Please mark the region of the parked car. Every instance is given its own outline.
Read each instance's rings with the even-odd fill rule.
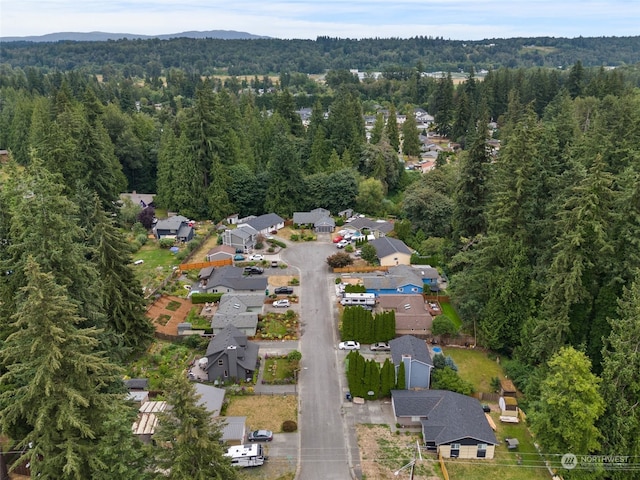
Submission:
[[[359,350],[360,348],[360,343],[355,341],[347,341],[339,343],[338,348],[341,350]]]
[[[370,350],[373,351],[389,351],[390,349],[390,345],[386,342],[376,342],[370,346]]]
[[[249,432],[248,439],[250,442],[257,441],[266,441],[268,442],[273,440],[273,432],[269,430],[257,430]]]
[[[262,268],[254,266],[249,266],[251,267],[245,267],[243,271],[243,274],[248,275],[258,275],[262,274],[264,270]]]
[[[236,254],[233,259],[235,260],[233,261],[244,261],[245,259],[244,255],[240,254]]]
[[[333,243],[337,243],[343,240],[343,237],[340,235],[337,236],[333,238]]]
[[[336,247],[339,249],[341,249],[345,247],[350,243],[344,239],[337,243]]]
[[[260,261],[264,260],[264,255],[258,254],[253,254],[248,257],[249,261]]]
[[[290,301],[287,299],[280,299],[282,300],[277,300],[272,303],[273,307],[278,308],[286,308],[290,307]]]
[[[282,286],[274,289],[274,293],[277,294],[284,294],[288,295],[293,294],[294,290],[293,287],[287,286]]]

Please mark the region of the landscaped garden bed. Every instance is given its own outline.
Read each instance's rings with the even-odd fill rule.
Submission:
[[[258,330],[255,337],[256,339],[271,340],[294,340],[298,338],[299,324],[297,312],[290,310],[284,313],[269,312],[258,321]]]
[[[300,352],[294,351],[286,355],[274,356],[265,355],[262,382],[264,384],[271,384],[275,385],[292,384],[297,383],[297,371],[299,367]]]

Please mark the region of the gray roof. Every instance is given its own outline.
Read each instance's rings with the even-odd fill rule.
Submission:
[[[232,325],[227,325],[214,337],[210,340],[206,353],[206,357],[211,357],[207,369],[213,365],[212,359],[214,360],[225,352],[230,345],[236,347],[237,351],[238,364],[247,370],[254,371],[256,367],[259,347],[256,343],[247,341],[247,336],[242,333],[239,329]]]
[[[398,239],[387,237],[381,237],[376,239],[369,242],[376,250],[378,258],[382,258],[386,257],[395,253],[400,253],[411,254],[411,250],[407,246],[405,243]]]
[[[433,366],[433,362],[430,355],[425,341],[411,335],[406,335],[393,339],[389,342],[390,346],[391,354],[394,365],[398,365],[401,363],[403,355],[410,355],[413,359],[428,365]]]
[[[380,290],[381,289],[395,289],[410,284],[422,287],[424,283],[419,271],[405,265],[391,266],[387,273],[383,274],[362,276],[364,286],[368,289]]]
[[[222,436],[221,441],[238,440],[244,441],[246,418],[245,416],[230,416],[228,417],[220,417],[218,420],[223,423],[221,430]]]
[[[229,229],[232,235],[236,236],[243,239],[248,239],[258,234],[258,233],[251,225],[245,224],[235,229]]]
[[[472,438],[488,444],[497,445],[496,437],[487,420],[481,405],[477,399],[457,393],[443,390],[391,390],[396,416],[414,416],[425,417],[421,420],[425,442],[435,442],[436,445],[447,444],[467,438]]]
[[[386,234],[393,231],[394,227],[393,223],[387,221],[381,220],[375,220],[368,218],[358,217],[349,223],[348,226],[352,227],[358,230],[361,230],[365,228],[371,230],[376,230]]]
[[[226,391],[223,389],[195,382],[194,384],[196,392],[200,397],[198,401],[198,405],[204,406],[212,416],[219,416],[223,403]]]
[[[410,268],[415,271],[416,274],[419,274],[422,279],[437,279],[440,277],[439,273],[437,269],[428,265],[412,265]]]
[[[273,227],[279,224],[284,223],[284,219],[278,215],[274,213],[268,213],[249,220],[245,223],[249,225],[259,232],[268,228]]]
[[[227,324],[231,324],[240,329],[252,329],[254,334],[257,328],[258,318],[258,312],[261,312],[265,298],[263,294],[235,294],[227,293],[222,296],[220,303],[211,323],[211,328],[218,329],[224,328]]]
[[[293,217],[293,222],[300,225],[314,224],[331,216],[328,210],[321,208],[317,208],[313,210],[308,212],[294,212]]]
[[[206,290],[210,290],[221,286],[237,290],[253,291],[266,290],[268,281],[264,276],[250,275],[243,275],[243,268],[232,266],[223,266],[214,270],[207,283]]]
[[[255,335],[255,331],[257,330],[258,318],[258,313],[245,312],[238,314],[232,315],[220,314],[216,313],[213,318],[211,324],[211,328],[215,330],[221,329],[230,324],[242,330],[250,329],[252,330],[251,335]]]
[[[124,383],[127,388],[131,390],[146,390],[148,387],[148,379],[146,378],[132,378],[130,379],[124,380]]]
[[[180,215],[176,215],[163,220],[159,220],[156,224],[156,230],[173,230],[178,231],[183,223],[187,223],[188,225],[189,220],[185,217]]]

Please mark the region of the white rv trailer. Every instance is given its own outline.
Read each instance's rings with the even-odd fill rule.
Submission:
[[[344,306],[351,306],[355,305],[368,306],[375,306],[376,302],[376,297],[374,293],[344,293],[340,303]]]
[[[263,446],[260,444],[255,443],[246,445],[233,446],[229,448],[225,456],[231,457],[232,466],[241,468],[258,466],[263,465],[266,459],[264,455]]]

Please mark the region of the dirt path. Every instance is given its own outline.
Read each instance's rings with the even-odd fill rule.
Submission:
[[[169,335],[177,335],[177,328],[178,324],[184,322],[192,306],[191,300],[174,296],[162,296],[149,308],[146,314],[151,320],[157,332]],[[176,302],[181,305],[175,310],[170,310],[166,308],[172,302]]]

